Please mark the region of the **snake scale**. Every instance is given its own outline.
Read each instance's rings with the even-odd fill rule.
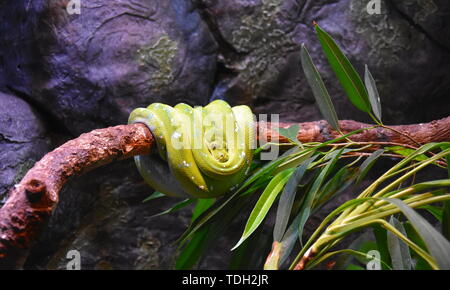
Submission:
[[[171,196],[198,198],[208,198],[217,197],[226,193],[243,181],[247,174],[253,157],[252,144],[255,140],[255,132],[253,115],[251,109],[247,106],[243,105],[232,107],[226,102],[221,100],[216,100],[203,107],[199,106],[192,107],[182,102],[173,107],[160,103],[154,103],[145,108],[137,108],[131,112],[128,123],[144,123],[151,131],[156,141],[158,153],[135,156],[135,163],[140,173],[146,182],[156,190]]]

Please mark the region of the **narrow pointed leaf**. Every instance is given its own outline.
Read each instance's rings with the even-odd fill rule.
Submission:
[[[450,201],[446,201],[444,204],[443,208],[443,212],[442,231],[443,235],[450,241]],[[448,176],[450,179],[450,155],[447,155],[446,158],[447,166]],[[450,147],[449,145],[445,146],[442,146],[441,149],[444,150]]]
[[[361,248],[363,243],[368,241],[372,241],[371,233],[369,232],[364,232],[352,241],[346,250],[353,251],[357,251]],[[347,268],[348,265],[352,263],[354,256],[349,252],[346,253],[344,252],[336,259],[336,263],[333,268],[339,270]],[[377,248],[378,250],[378,246],[377,244]]]
[[[359,175],[356,181],[356,184],[359,184],[364,178],[368,172],[372,167],[377,160],[384,152],[384,150],[383,149],[379,149],[371,154],[361,165],[359,171]]]
[[[380,253],[380,257],[383,262],[387,265],[391,266],[392,265],[388,247],[387,240],[387,230],[378,224],[376,224],[372,226],[373,232],[377,245],[377,247]],[[382,265],[382,269],[386,270],[387,268],[383,266]]]
[[[336,164],[337,161],[341,155],[344,149],[340,149],[342,150],[332,152],[330,155],[331,159],[326,166],[322,169],[320,173],[314,182],[310,190],[306,195],[300,210],[299,233],[300,242],[302,236],[304,227],[311,213],[314,201],[317,194],[320,190],[325,180]]]
[[[283,163],[290,155],[290,154],[294,153],[298,151],[298,147],[295,147],[290,149],[284,153],[279,157],[269,162],[257,170],[249,177],[247,179],[238,190],[238,192],[239,192],[257,180],[261,177],[268,174],[272,174],[277,166]]]
[[[410,270],[412,266],[412,261],[408,246],[406,243],[401,240],[395,235],[389,231],[387,233],[387,239],[388,247],[392,262],[392,266],[394,270]],[[391,216],[389,223],[405,236],[407,235],[406,231],[402,224],[395,217]]]
[[[449,242],[450,240],[450,201],[446,201],[444,204],[443,214],[442,221],[442,232],[444,236],[445,237],[446,237]]]
[[[441,208],[434,206],[429,205],[426,205],[418,207],[418,209],[423,209],[427,211],[435,217],[438,221],[442,223],[443,221],[443,208]]]
[[[274,235],[274,241],[281,241],[282,238],[286,230],[289,219],[294,201],[298,185],[303,177],[307,169],[310,164],[316,157],[312,157],[298,167],[287,183],[280,197],[279,203],[278,205],[276,218],[273,235]]]
[[[416,151],[416,150],[399,146],[389,146],[384,148],[385,150],[404,156],[408,156],[415,153]],[[415,157],[414,160],[419,161],[423,161],[428,159],[428,157],[424,154],[420,154]]]
[[[193,234],[206,225],[211,222],[217,219],[220,219],[221,213],[230,211],[239,206],[245,203],[248,196],[239,196],[240,191],[239,190],[226,197],[220,199],[202,213],[192,222],[188,228],[174,243],[179,244],[181,247],[188,239],[192,238]]]
[[[353,169],[346,166],[344,166],[323,186],[321,190],[317,195],[314,204],[315,210],[322,208],[329,200],[349,187],[353,183],[356,178],[356,170]]]
[[[225,210],[220,212],[217,217],[208,224],[204,226],[194,233],[188,242],[178,248],[180,252],[175,265],[175,269],[192,269],[199,263],[204,255],[210,248],[214,246],[216,240],[223,235],[227,228],[245,205],[245,202],[240,202]],[[208,202],[202,205],[208,204]]]
[[[236,245],[231,249],[233,250],[240,246],[258,227],[261,223],[267,214],[270,208],[278,195],[281,191],[291,175],[292,175],[294,168],[283,171],[279,173],[273,178],[264,191],[261,195],[254,208],[251,213],[246,225],[242,236]]]
[[[381,106],[379,94],[375,81],[372,75],[369,70],[367,64],[365,67],[365,84],[367,89],[368,95],[372,110],[376,118],[381,122]]]
[[[213,205],[216,200],[215,198],[207,199],[202,198],[204,199],[199,199],[198,198],[197,203],[193,211],[193,216],[192,214],[191,222],[195,221],[200,215]]]
[[[186,199],[176,204],[170,208],[164,211],[157,214],[150,216],[153,217],[154,217],[166,214],[172,213],[185,207],[195,201],[193,200],[195,199]]]
[[[313,265],[317,265],[328,259],[333,256],[338,254],[345,255],[350,255],[354,258],[356,258],[360,261],[364,261],[363,264],[366,264],[366,268],[364,268],[358,265],[352,264],[345,266],[345,268],[340,268],[336,267],[340,265],[336,264],[333,268],[337,269],[354,270],[366,270],[367,268],[368,256],[368,251],[364,250],[365,251],[360,251],[349,249],[342,249],[344,250],[339,250],[331,252],[328,253],[323,255],[323,256],[312,263]],[[376,261],[379,261],[382,266],[388,268],[386,269],[392,270],[389,266],[380,259],[373,257],[372,259]],[[308,265],[306,269],[313,268],[315,266],[312,266]]]
[[[207,226],[198,231],[194,234],[192,238],[186,246],[181,252],[177,258],[175,265],[175,270],[186,270],[191,269],[197,264],[205,249],[207,245],[208,239],[208,233],[210,226]]]
[[[282,239],[278,244],[276,249],[272,249],[274,250],[270,253],[277,257],[272,257],[270,261],[266,261],[266,263],[274,263],[274,259],[278,259],[277,260],[279,268],[288,258],[294,248],[296,242],[299,238],[300,224],[302,217],[302,212],[299,212],[287,229]],[[349,201],[342,205],[331,214],[329,214],[334,216],[345,210],[347,208],[353,205],[362,203],[368,199],[355,199]],[[276,250],[277,252],[273,251]]]
[[[409,220],[413,226],[417,231],[422,238],[425,243],[427,247],[429,252],[441,270],[450,270],[450,242],[431,225],[425,219],[399,199],[393,199],[385,198],[385,200],[390,202],[397,206]]]
[[[350,62],[331,36],[318,25],[316,23],[315,29],[325,54],[332,68],[335,73],[348,97],[355,107],[364,112],[370,113],[371,109],[370,104],[368,99],[368,95],[362,80]]]
[[[148,202],[152,200],[156,199],[167,196],[163,193],[156,191],[148,197],[146,198],[142,201],[143,203]]]
[[[403,224],[407,233],[407,236],[410,240],[421,248],[425,250],[426,246],[423,240],[412,225],[410,221],[407,221]],[[415,265],[414,269],[417,270],[432,270],[432,267],[419,255],[414,251],[410,251],[412,256],[415,261]]]
[[[259,250],[265,246],[261,241],[264,240],[268,241],[263,234],[265,229],[262,227],[254,231],[252,239],[248,239],[239,247],[234,251],[233,251],[231,260],[229,266],[227,270],[251,270],[256,268],[260,268],[261,260],[261,253],[267,251]]]
[[[321,77],[316,67],[313,62],[311,57],[306,47],[302,44],[301,51],[301,57],[302,67],[309,85],[310,85],[320,111],[329,124],[336,130],[339,130],[338,118],[329,94]]]
[[[366,269],[358,265],[351,264],[344,270],[349,270],[349,271],[353,270],[354,271],[359,270],[359,271],[363,270],[367,270]]]
[[[278,243],[277,248],[273,249],[271,255],[276,256],[270,258],[272,259],[265,262],[268,263],[272,263],[273,267],[274,260],[277,259],[277,268],[285,262],[292,251],[294,247],[295,243],[298,239],[299,234],[299,228],[301,217],[302,217],[300,212],[292,222],[288,228],[283,236],[282,240]]]

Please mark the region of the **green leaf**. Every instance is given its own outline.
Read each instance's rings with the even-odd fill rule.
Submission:
[[[251,213],[246,225],[242,236],[236,245],[231,249],[233,250],[240,246],[257,228],[265,217],[276,198],[292,174],[294,170],[292,167],[291,169],[287,169],[277,174],[271,181],[263,192]]]
[[[388,246],[387,241],[387,230],[382,227],[378,224],[372,226],[373,230],[373,231],[377,245],[378,250],[380,253],[380,258],[385,264],[390,266],[392,265]],[[382,264],[382,269],[386,270],[388,268]]]
[[[273,233],[274,241],[281,241],[286,229],[289,219],[297,190],[298,185],[303,177],[308,167],[311,163],[317,156],[315,156],[309,159],[296,169],[295,173],[291,176],[284,189],[280,197],[279,203],[278,205],[275,224]]]
[[[447,170],[448,176],[450,179],[450,154],[445,156],[447,164]],[[450,148],[450,144],[448,143],[444,143],[440,148],[443,152],[446,149]]]
[[[424,190],[434,188],[445,187],[449,187],[450,185],[450,179],[438,179],[440,180],[435,180],[418,183],[411,186],[410,187],[415,189],[416,191],[420,190]]]
[[[392,269],[381,260],[373,256],[368,261],[368,252],[364,251],[360,251],[349,249],[343,249],[327,253],[323,255],[319,258],[313,261],[311,264],[307,265],[306,269],[310,269],[335,255],[339,254],[346,256],[345,258],[349,256],[353,256],[349,258],[356,258],[360,261],[364,261],[363,264],[366,264],[366,269],[369,261],[380,261],[381,265],[388,269]],[[363,248],[368,249],[376,247],[376,244],[370,242],[363,244]],[[355,264],[346,265],[343,267],[339,267],[339,257],[334,267],[336,269],[349,269],[349,265],[350,266]],[[365,270],[362,268],[358,270]]]
[[[266,175],[268,175],[272,174],[275,168],[281,164],[292,154],[293,154],[299,150],[298,146],[290,149],[284,153],[279,157],[269,162],[260,168],[249,177],[247,179],[241,186],[238,190],[238,192],[242,190],[257,180]]]
[[[300,141],[299,141],[297,137],[300,130],[300,126],[298,124],[294,124],[287,128],[278,128],[278,130],[279,134],[285,137],[292,142],[298,144],[298,145],[302,145]]]
[[[314,205],[316,211],[326,204],[329,200],[349,187],[353,182],[356,176],[356,170],[349,168],[347,164],[339,170],[322,188],[320,192],[316,195],[316,199],[314,201]]]
[[[322,188],[319,194],[316,195],[316,199],[314,203],[315,210],[319,210],[331,199],[345,190],[351,185],[352,185],[358,176],[359,168],[352,167],[358,162],[361,157],[358,157],[353,161],[340,168],[336,174],[330,179],[326,183]],[[355,150],[356,149],[344,149],[342,152],[343,155],[347,152]]]
[[[310,85],[314,96],[318,105],[319,109],[324,117],[327,121],[335,130],[339,131],[338,118],[329,94],[319,73],[311,58],[307,49],[303,44],[301,50],[301,57],[302,67],[309,85]]]
[[[415,153],[416,151],[416,150],[399,146],[391,146],[383,148],[387,151],[388,151],[404,156],[410,156],[410,155]],[[419,161],[423,161],[428,159],[428,157],[426,155],[422,154],[415,156],[414,160]]]
[[[368,172],[372,167],[378,159],[384,152],[384,150],[383,149],[379,149],[371,154],[361,165],[359,169],[359,175],[356,181],[356,184],[360,184],[360,183],[364,178]]]
[[[197,202],[196,206],[194,207],[193,214],[191,220],[192,222],[196,220],[200,215],[213,205],[216,200],[215,198],[210,198],[212,199],[198,199]]]
[[[366,270],[366,269],[358,265],[352,264],[351,264],[345,269],[348,270]]]
[[[383,198],[387,201],[397,206],[409,220],[413,226],[417,231],[420,235],[425,243],[429,252],[434,259],[437,264],[441,269],[450,270],[450,242],[444,237],[430,224],[421,216],[399,199]]]
[[[252,238],[244,241],[242,245],[232,252],[232,257],[229,266],[227,270],[251,270],[256,268],[260,268],[261,253],[265,252],[265,246],[262,240],[268,240],[263,234],[264,228],[260,226],[253,234]]]
[[[252,193],[259,189],[264,187],[265,188],[270,181],[271,180],[273,179],[273,176],[269,175],[265,175],[256,180],[249,188],[242,193],[241,192],[240,196],[244,196]]]
[[[445,201],[447,202],[444,202],[443,212],[442,223],[442,233],[450,242],[450,201]]]
[[[443,211],[442,230],[443,235],[450,241],[450,201],[446,201],[445,203],[444,201]],[[450,179],[450,155],[447,155],[446,158],[447,166],[448,176]],[[445,145],[440,148],[443,150],[450,147],[449,145]]]
[[[356,251],[359,253],[363,253],[363,255],[355,255],[354,257],[361,263],[365,265],[371,260],[368,256],[367,253],[373,250],[378,250],[377,245],[374,241],[368,240],[365,241],[361,243]]]
[[[300,227],[300,222],[302,218],[302,212],[299,212],[290,225],[284,234],[282,240],[276,245],[277,247],[272,249],[271,255],[266,262],[267,268],[274,267],[275,263],[276,263],[277,268],[285,262],[292,251],[294,247],[296,241],[298,240]]]
[[[438,221],[442,223],[443,221],[443,209],[435,206],[429,205],[425,205],[418,207],[418,209],[422,209],[426,210],[435,217]]]
[[[198,231],[194,234],[192,238],[187,245],[186,245],[178,256],[175,265],[175,270],[183,270],[192,269],[198,262],[207,246],[208,238],[208,233],[210,226],[207,226]]]
[[[221,211],[225,210],[231,206],[235,200],[239,199],[240,197],[245,196],[247,192],[242,193],[242,191],[253,183],[257,181],[270,175],[278,165],[285,161],[290,155],[298,151],[298,146],[290,149],[284,153],[278,158],[267,163],[262,167],[257,170],[239,187],[239,189],[230,195],[223,198],[203,213],[196,219],[176,242],[183,244],[187,239],[191,238],[194,233],[206,224]]]
[[[315,24],[315,29],[325,54],[332,68],[344,89],[348,97],[355,107],[364,112],[368,113],[372,112],[368,98],[368,95],[364,85],[360,77],[352,65],[339,47],[330,35],[322,29],[319,25]]]
[[[162,197],[166,197],[167,196],[163,193],[156,191],[148,197],[146,198],[142,201],[143,203],[148,202],[152,200],[157,199]]]
[[[375,81],[372,75],[369,70],[367,64],[365,67],[365,84],[367,89],[368,95],[372,110],[375,116],[378,120],[380,123],[381,121],[381,106],[379,94],[376,85]]]
[[[341,155],[344,149],[340,149],[342,150],[332,152],[330,155],[332,159],[328,163],[320,172],[320,173],[314,182],[309,192],[305,196],[304,200],[301,206],[300,211],[299,234],[300,241],[302,236],[304,227],[311,213],[314,200],[321,187],[325,181],[325,180],[336,164],[337,161]]]
[[[305,161],[316,153],[314,150],[304,149],[304,150],[287,158],[284,162],[279,165],[278,166],[276,170],[274,170],[274,173],[277,173],[289,168],[295,168],[299,166]]]
[[[360,250],[365,242],[374,240],[371,237],[369,232],[364,232],[354,239],[349,246],[347,250],[351,250],[356,251]],[[355,257],[353,256],[351,252],[343,252],[336,260],[336,265],[335,263],[334,269],[341,270],[346,269],[348,265],[352,263],[352,261]],[[376,249],[378,249],[378,245],[376,245]],[[367,259],[365,254],[364,257]]]
[[[412,225],[410,221],[407,221],[403,224],[407,233],[407,236],[410,240],[421,248],[425,250],[426,246],[423,240]],[[415,265],[414,269],[417,270],[432,270],[432,267],[427,263],[425,259],[419,255],[414,251],[410,251],[410,252],[412,256],[415,261]]]
[[[170,208],[164,211],[157,214],[150,216],[153,217],[160,216],[166,214],[172,213],[185,207],[195,201],[195,199],[186,199],[176,204]]]
[[[401,240],[395,235],[389,231],[387,233],[387,241],[388,247],[392,262],[392,266],[394,270],[410,270],[413,264],[409,249],[407,244]],[[401,222],[397,220],[394,216],[391,216],[389,223],[394,227],[401,233],[406,236],[407,235],[406,231]]]
[[[229,225],[236,219],[237,214],[241,212],[243,207],[247,205],[246,198],[240,198],[233,201],[229,204],[212,219],[206,224],[190,235],[190,240],[185,243],[180,245],[177,249],[182,249],[177,259],[176,264],[176,269],[191,269],[199,262],[202,257],[210,248],[216,244],[215,241],[224,234]]]
[[[223,211],[226,211],[232,209],[238,201],[243,202],[239,196],[239,190],[228,196],[221,199],[212,206],[203,212],[199,217],[194,220],[188,228],[183,234],[175,243],[179,243],[182,245],[189,239],[193,236],[193,234],[210,222],[216,216]]]
[[[308,242],[303,249],[297,256],[295,260],[291,263],[290,270],[298,263],[298,259],[306,252],[307,246],[308,244],[311,245],[311,242],[320,234],[317,230],[321,230],[336,216],[346,210],[354,207],[365,202],[372,200],[372,198],[356,198],[348,201],[341,205],[330,213],[322,222],[316,230],[317,231],[310,237]],[[280,264],[282,264],[285,260],[292,249],[293,245],[293,242],[298,235],[300,218],[301,218],[301,212],[300,212],[289,227],[284,236],[282,242],[285,245],[286,249],[283,254],[280,254]]]

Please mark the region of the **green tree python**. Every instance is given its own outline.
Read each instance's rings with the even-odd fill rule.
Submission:
[[[253,115],[251,109],[244,105],[232,107],[226,102],[221,100],[216,100],[203,107],[199,106],[194,107],[181,103],[173,107],[160,103],[154,103],[145,108],[137,108],[131,112],[128,123],[144,123],[151,131],[156,141],[158,153],[135,156],[135,162],[139,172],[147,183],[156,190],[171,196],[198,198],[211,198],[225,194],[244,180],[250,167],[253,155],[252,145],[255,140],[255,132]]]

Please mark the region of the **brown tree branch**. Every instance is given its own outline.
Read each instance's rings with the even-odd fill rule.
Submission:
[[[69,141],[53,151],[47,154],[29,170],[20,183],[13,187],[5,204],[0,210],[0,269],[15,268],[20,268],[23,264],[29,250],[48,220],[58,202],[60,190],[69,177],[80,174],[113,161],[128,158],[134,155],[150,153],[153,143],[153,136],[144,124],[132,124],[100,129],[84,134],[77,138]]]
[[[21,182],[13,187],[5,204],[0,210],[0,269],[22,267],[29,250],[37,239],[57,204],[60,190],[67,181],[69,177],[81,174],[90,170],[117,160],[129,158],[133,156],[150,153],[154,145],[154,140],[150,131],[142,124],[132,124],[94,130],[68,142],[46,155],[30,169]],[[399,143],[407,145],[418,145],[410,139],[420,143],[450,141],[450,116],[443,119],[424,124],[393,126],[394,130],[405,132],[403,134],[381,127],[365,131],[350,138],[354,141],[363,142],[386,142]],[[329,126],[326,121],[311,122],[301,123],[298,139],[303,142],[322,142],[341,136]],[[259,123],[259,138],[270,141],[279,136],[270,123]],[[367,124],[351,121],[340,121],[341,130],[345,133],[372,126]],[[287,141],[284,137],[280,137],[278,142],[282,143]],[[280,123],[280,127],[287,127],[292,124]]]

